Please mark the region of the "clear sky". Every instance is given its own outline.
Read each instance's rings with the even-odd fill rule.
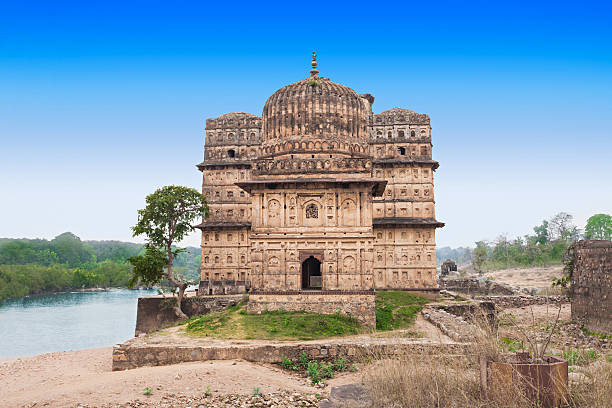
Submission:
[[[612,7],[610,2],[445,1],[343,3],[323,2],[157,2],[0,1],[0,237],[51,237],[70,230],[84,239],[132,240],[130,228],[136,221],[136,209],[144,207],[144,196],[162,185],[178,184],[201,188],[201,175],[194,166],[202,160],[204,119],[235,110],[260,114],[267,97],[280,87],[307,76],[311,51],[317,50],[321,75],[375,97],[375,113],[397,106],[431,115],[435,159],[442,163],[435,175],[437,218],[447,224],[437,235],[438,246],[472,245],[476,240],[527,234],[533,226],[561,211],[573,214],[580,228],[592,213],[612,213]],[[199,246],[198,233],[183,243]]]

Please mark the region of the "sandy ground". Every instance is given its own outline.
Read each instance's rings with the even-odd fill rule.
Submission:
[[[112,347],[105,348],[45,354],[20,358],[0,359],[0,407],[75,407],[81,404],[92,406],[104,404],[123,404],[139,399],[153,405],[165,398],[179,395],[192,396],[202,396],[209,386],[213,394],[252,394],[255,387],[259,387],[262,393],[284,390],[309,394],[318,393],[324,395],[334,386],[359,382],[362,373],[339,373],[335,378],[328,380],[326,389],[312,387],[308,379],[286,372],[275,366],[249,363],[244,361],[214,361],[186,363],[169,366],[147,367],[124,371],[111,372]],[[414,341],[423,341],[449,343],[453,341],[419,315],[414,325],[409,331],[421,335]],[[150,396],[143,396],[144,387],[150,387],[154,393]],[[385,339],[369,338],[371,342],[381,341]],[[401,333],[393,332],[401,337]]]
[[[559,307],[556,305],[550,304],[552,305],[539,305],[527,306],[519,308],[512,308],[504,309],[501,315],[508,314],[515,316],[517,323],[528,325],[533,323],[548,324],[553,325],[559,312]],[[559,323],[569,322],[571,319],[571,307],[570,303],[564,303],[561,307],[561,311],[559,315]]]
[[[106,348],[46,354],[35,356],[0,360],[0,407],[73,407],[83,404],[92,406],[104,403],[120,404],[139,399],[154,403],[171,394],[202,395],[209,385],[213,394],[251,394],[256,386],[264,393],[272,392],[280,389],[306,393],[322,393],[321,389],[311,387],[305,378],[290,375],[276,367],[257,365],[242,361],[216,361],[189,363],[157,367],[145,367],[133,370],[111,372],[112,348]],[[144,387],[151,387],[153,395],[143,396]],[[336,379],[338,383],[353,382],[341,376]]]
[[[547,289],[551,288],[551,282],[553,277],[561,277],[563,266],[558,266],[544,267],[540,267],[520,269],[515,268],[488,272],[484,275],[492,278],[497,282],[505,283],[514,286],[526,288],[530,288]]]

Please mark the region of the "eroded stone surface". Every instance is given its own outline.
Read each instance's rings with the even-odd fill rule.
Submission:
[[[197,167],[203,172],[203,190],[211,209],[211,216],[199,226],[202,230],[202,274],[199,294],[237,293],[247,288],[263,296],[273,292],[282,297],[281,292],[311,290],[336,291],[365,291],[377,288],[436,290],[435,263],[435,228],[444,225],[435,220],[433,185],[433,173],[439,164],[432,160],[430,117],[406,109],[394,108],[379,114],[372,113],[373,96],[366,94],[360,95],[351,89],[319,76],[315,68],[309,77],[280,89],[269,98],[260,117],[245,113],[226,114],[206,122],[205,160]],[[301,304],[288,296],[281,300],[258,298],[259,305],[249,306],[253,310],[274,309],[279,302],[287,308],[289,303]],[[322,302],[321,311],[328,312],[330,302]]]
[[[612,334],[612,241],[594,240],[583,240],[574,245],[574,263],[571,281],[571,291],[570,295],[572,306],[571,312],[573,320],[581,322],[588,329],[593,332]]]

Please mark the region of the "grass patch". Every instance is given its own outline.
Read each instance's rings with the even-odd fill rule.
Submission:
[[[232,339],[271,339],[294,340],[311,340],[339,336],[353,335],[361,332],[361,327],[358,321],[351,317],[338,313],[331,315],[327,315],[305,312],[270,311],[260,314],[246,314],[245,306],[241,304],[223,311],[210,313],[190,320],[186,326],[185,331],[192,335],[218,337]]]
[[[282,357],[281,367],[288,370],[295,371],[305,371],[306,376],[310,379],[313,385],[334,377],[336,372],[353,371],[357,371],[357,365],[349,365],[348,361],[341,357],[340,357],[333,361],[328,362],[313,360],[309,360],[306,353],[302,352],[300,356],[299,361],[295,362],[292,361],[285,356]]]
[[[423,297],[403,291],[377,291],[376,296],[376,326],[377,330],[389,330],[405,328],[409,327],[414,321],[417,314],[429,300]]]
[[[569,349],[562,352],[561,356],[568,361],[568,366],[574,366],[576,365],[581,366],[585,366],[591,363],[599,358],[599,354],[595,351],[591,349]]]
[[[185,326],[186,333],[196,336],[232,339],[241,339],[312,340],[324,338],[354,335],[369,331],[363,329],[357,320],[349,316],[339,313],[329,315],[306,312],[270,311],[260,314],[247,314],[245,304],[241,303],[225,310],[191,318]],[[403,291],[377,291],[375,300],[376,312],[376,330],[384,331],[407,328],[411,326],[417,315],[429,300],[420,296]]]

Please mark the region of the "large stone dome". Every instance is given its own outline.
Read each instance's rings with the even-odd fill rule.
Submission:
[[[370,110],[367,100],[348,87],[333,82],[327,78],[312,76],[284,87],[273,94],[267,101],[264,107],[262,116],[264,137],[265,140],[280,138],[284,139],[295,137],[307,138],[311,137],[359,139],[365,139],[367,135],[367,128]]]
[[[262,117],[262,143],[258,150],[258,158],[254,164],[252,175],[259,177],[276,176],[282,174],[290,175],[317,174],[327,176],[331,173],[351,177],[370,172],[371,164],[368,142],[368,127],[371,121],[373,97],[369,94],[361,95],[347,87],[318,76],[314,52],[311,75],[307,78],[281,88],[268,99],[264,107]]]
[[[265,103],[262,116],[262,136],[264,149],[263,156],[282,152],[274,146],[280,144],[284,146],[286,142],[323,141],[347,147],[351,145],[350,151],[356,153],[365,153],[368,135],[368,127],[372,113],[371,106],[374,98],[370,95],[359,95],[354,90],[334,82],[327,78],[319,77],[314,56],[313,58],[313,68],[309,77],[279,89]],[[363,145],[365,149],[352,145],[356,143]],[[293,146],[302,146],[301,142]],[[284,154],[289,153],[283,147]],[[345,150],[337,148],[333,150]]]

